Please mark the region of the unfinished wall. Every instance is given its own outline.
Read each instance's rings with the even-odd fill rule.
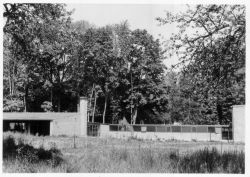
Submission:
[[[234,106],[233,107],[233,118],[232,122],[233,136],[233,140],[237,142],[245,142],[245,105],[236,105]]]

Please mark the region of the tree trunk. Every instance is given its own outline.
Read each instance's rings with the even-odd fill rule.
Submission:
[[[218,118],[220,120],[218,120],[220,125],[224,124],[223,123],[223,119],[222,108],[221,103],[220,105],[217,101],[217,106],[216,106]]]
[[[188,121],[190,121],[190,97],[189,95],[188,104]]]
[[[94,90],[94,94],[95,92],[94,97],[94,104],[92,116],[92,122],[94,122],[95,111],[96,107],[96,101],[97,97],[96,90]]]
[[[9,94],[11,97],[12,93],[12,87],[11,74],[9,72]]]
[[[89,114],[89,111],[87,111],[87,122],[89,122],[89,116],[90,118]]]
[[[138,111],[136,106],[134,109],[133,118],[133,122],[132,123],[133,125],[136,124],[137,115]]]
[[[54,85],[53,80],[53,76],[52,69],[50,66],[50,79],[49,79],[51,83],[50,98],[52,106],[53,113],[56,109],[55,106],[55,104],[53,102],[53,98],[54,100],[53,96],[54,92],[53,91]]]
[[[92,109],[92,103],[93,95],[95,84],[93,84],[90,97],[90,101],[88,103],[90,109]],[[90,117],[90,113],[88,110],[87,116],[87,120],[89,123],[90,119],[89,121]]]
[[[50,92],[50,100],[53,106],[53,87],[51,87]]]
[[[27,100],[28,96],[28,85],[26,82],[25,89],[24,102],[24,112],[28,112],[28,104]]]
[[[103,114],[103,125],[105,122],[105,117],[107,104],[107,100],[108,96],[106,92],[105,97],[105,102]]]
[[[61,91],[59,89],[58,96],[58,110],[56,111],[61,112]]]
[[[12,95],[15,95],[15,84],[14,75],[12,78]]]
[[[25,104],[24,107],[25,105],[24,112],[28,112],[29,111],[28,108],[28,100],[27,102],[28,98],[28,94],[29,80],[29,76],[28,72],[29,74],[27,67],[25,72],[26,74],[25,92],[24,99]]]
[[[12,95],[15,95],[15,84],[16,70],[16,64],[15,59],[13,63],[12,77]]]
[[[12,93],[12,80],[11,73],[12,75],[11,68],[11,63],[9,60],[8,67],[8,71],[9,85],[9,94],[11,97]]]

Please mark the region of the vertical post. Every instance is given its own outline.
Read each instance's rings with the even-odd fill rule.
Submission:
[[[76,130],[75,130],[76,129],[75,127],[76,127],[76,124],[77,124],[77,120],[76,120],[76,117],[74,118],[74,135],[73,135],[73,143],[75,143],[73,145],[74,148],[76,148],[76,142],[75,139],[76,139]],[[79,104],[78,104],[79,105]],[[78,107],[79,107],[79,106]]]
[[[53,123],[54,125],[53,121],[55,121],[54,120],[50,121],[50,134],[48,135],[52,136],[53,134]]]
[[[87,136],[87,98],[85,97],[80,97],[80,125],[79,123],[80,129],[80,136]]]
[[[222,153],[222,140],[221,142],[221,155]]]
[[[32,134],[31,133],[31,124],[32,123],[28,122],[28,135]]]
[[[75,139],[76,139],[76,135],[74,133],[73,139],[74,143],[73,141],[74,144],[73,147],[76,148],[76,144]]]

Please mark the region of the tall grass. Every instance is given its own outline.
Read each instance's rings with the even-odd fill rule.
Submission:
[[[245,157],[244,151],[229,149],[223,152],[214,147],[206,148],[199,146],[207,143],[191,142],[191,145],[186,142],[167,142],[160,144],[157,142],[129,140],[106,139],[94,138],[79,138],[76,143],[76,149],[72,145],[72,139],[68,137],[30,137],[27,139],[34,139],[27,144],[22,142],[28,142],[23,135],[4,134],[3,161],[3,172],[81,172],[118,173],[244,173],[245,169]],[[195,148],[191,151],[184,150],[183,146],[196,146],[200,149]],[[37,145],[40,140],[40,147],[34,149],[33,144]],[[43,144],[50,144],[50,147],[43,148]],[[214,146],[219,143],[213,143]],[[14,137],[9,138],[10,135]]]
[[[183,156],[177,156],[176,160],[173,161],[173,163],[178,163],[178,167],[177,168],[179,173],[245,173],[245,156],[243,152],[244,151],[237,152],[239,151],[224,151],[221,155],[216,148],[212,148],[212,150],[205,148],[206,149],[199,150],[195,152],[190,154],[186,154]]]

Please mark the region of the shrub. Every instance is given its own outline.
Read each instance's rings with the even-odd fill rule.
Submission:
[[[16,159],[21,162],[28,163],[38,163],[42,161],[51,164],[52,166],[56,166],[60,164],[63,161],[62,154],[56,147],[54,147],[48,150],[46,150],[42,147],[38,148],[34,148],[34,147],[28,144],[25,144],[23,139],[18,139],[18,143],[16,145],[14,137],[12,136],[7,136],[3,141],[3,159]]]
[[[4,158],[15,156],[16,152],[16,150],[17,146],[16,146],[14,138],[11,136],[9,136],[3,140],[3,158]]]
[[[44,111],[45,112],[53,112],[53,109],[52,102],[46,101],[44,101],[41,106],[41,107]]]
[[[10,96],[5,98],[4,97],[3,104],[3,111],[6,112],[22,112],[24,109],[24,105],[22,99],[21,99],[17,96]]]
[[[17,151],[17,156],[16,158],[20,161],[22,161],[32,163],[36,163],[40,160],[39,159],[37,155],[37,149],[35,149],[31,146],[26,144],[20,144],[19,146],[18,144]]]

